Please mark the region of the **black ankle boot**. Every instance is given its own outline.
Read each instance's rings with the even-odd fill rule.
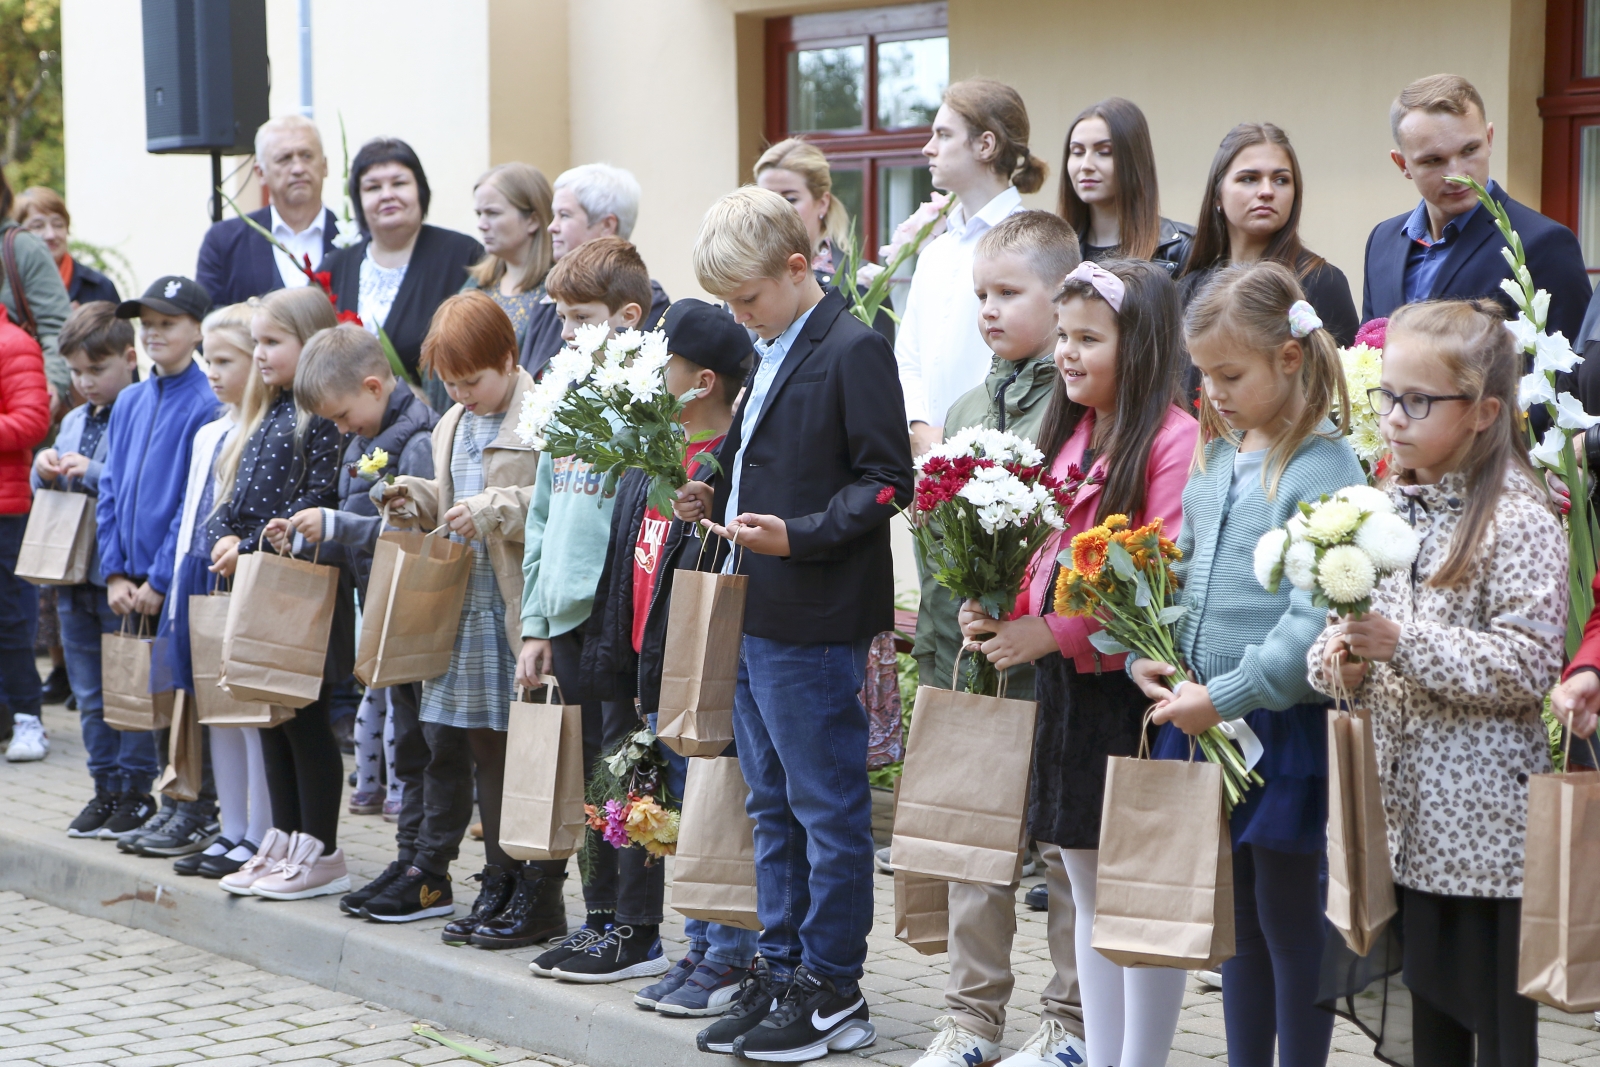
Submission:
[[[524,865],[517,874],[514,890],[509,901],[494,917],[480,924],[470,936],[470,944],[495,949],[519,948],[564,936],[566,932],[566,919],[562,891],[566,875],[551,876],[532,866]]]
[[[511,873],[497,865],[489,864],[481,873],[470,877],[480,883],[479,893],[469,914],[458,919],[451,920],[441,931],[441,938],[445,943],[456,945],[466,944],[480,925],[490,920],[505,908],[513,893],[515,886],[515,880]]]

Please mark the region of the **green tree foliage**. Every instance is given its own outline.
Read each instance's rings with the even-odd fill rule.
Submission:
[[[64,189],[64,155],[60,66],[60,0],[0,0],[0,162],[14,191],[35,185]]]

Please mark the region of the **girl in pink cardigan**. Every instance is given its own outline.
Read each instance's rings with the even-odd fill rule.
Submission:
[[[1055,358],[1064,386],[1054,391],[1038,443],[1059,478],[1086,471],[1087,478],[1066,515],[1068,530],[1039,550],[1011,621],[995,621],[971,600],[962,609],[963,630],[998,669],[1034,660],[1038,711],[1028,829],[1042,847],[1049,885],[1051,946],[1074,942],[1090,1064],[1157,1067],[1165,1063],[1178,1019],[1186,978],[1180,969],[1118,967],[1092,948],[1097,858],[1107,756],[1135,754],[1148,701],[1123,671],[1123,656],[1102,656],[1087,639],[1098,623],[1054,614],[1055,557],[1079,534],[1114,514],[1126,515],[1135,526],[1161,519],[1166,535],[1175,539],[1181,522],[1181,496],[1194,456],[1199,424],[1175,404],[1186,363],[1178,293],[1165,271],[1144,261],[1113,260],[1102,266],[1087,261],[1071,272],[1058,295],[1058,341]],[[1065,983],[1060,974],[1043,993],[1045,1023],[1065,1006]],[[1005,1063],[1025,1067],[1055,1062],[1026,1048]],[[1078,913],[1075,926],[1066,903],[1070,895]]]

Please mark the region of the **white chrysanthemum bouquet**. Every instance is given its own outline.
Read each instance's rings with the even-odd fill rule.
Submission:
[[[1380,419],[1367,400],[1369,390],[1381,386],[1383,350],[1359,342],[1349,347],[1340,349],[1339,354],[1351,401],[1351,421],[1349,429],[1349,442],[1370,479],[1382,478],[1389,447],[1380,430]]]
[[[664,514],[670,512],[676,491],[688,482],[685,467],[688,445],[704,439],[687,437],[680,422],[684,405],[696,398],[697,390],[675,397],[666,387],[665,370],[670,357],[665,332],[628,330],[612,336],[605,325],[594,324],[578,328],[574,342],[553,357],[540,382],[526,395],[515,429],[521,441],[553,456],[576,456],[604,474],[603,492],[609,496],[626,468],[642,469],[651,479],[649,504]],[[706,462],[716,467],[715,457],[702,452]]]
[[[1413,527],[1397,514],[1385,493],[1369,486],[1357,484],[1323,496],[1317,504],[1299,503],[1300,512],[1281,527],[1267,532],[1259,540],[1254,553],[1254,571],[1259,582],[1270,593],[1276,593],[1284,577],[1297,588],[1312,593],[1314,604],[1357,619],[1371,608],[1371,594],[1381,576],[1411,566],[1421,545]]]

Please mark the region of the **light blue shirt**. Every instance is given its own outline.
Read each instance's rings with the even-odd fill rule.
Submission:
[[[725,522],[731,522],[739,513],[741,478],[744,456],[763,413],[767,396],[784,360],[815,306],[800,315],[781,335],[769,342],[756,342],[761,361],[750,385],[741,420],[741,444],[734,458],[727,506],[724,514]],[[724,568],[724,573],[734,573],[734,554],[730,553]]]

